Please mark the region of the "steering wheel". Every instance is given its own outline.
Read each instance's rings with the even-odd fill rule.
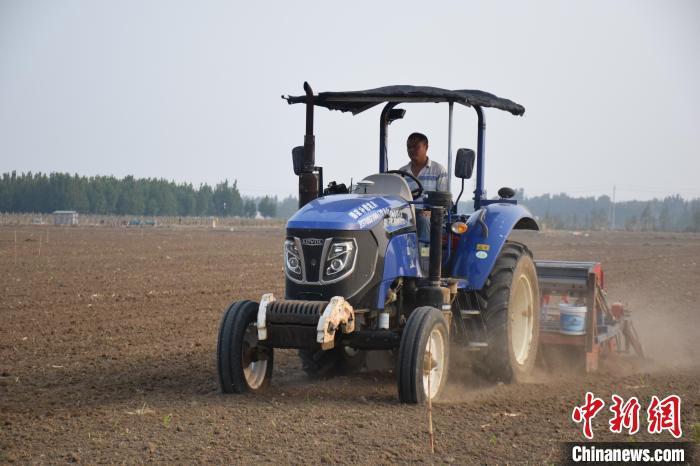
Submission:
[[[396,174],[401,176],[405,178],[408,177],[416,183],[418,187],[412,191],[411,189],[411,194],[414,200],[419,198],[423,192],[423,187],[422,183],[418,179],[418,178],[411,173],[405,171],[399,170],[389,170],[384,173],[392,174]]]

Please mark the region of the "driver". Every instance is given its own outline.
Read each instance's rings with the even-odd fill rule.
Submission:
[[[427,154],[429,145],[427,136],[421,133],[415,132],[410,134],[407,140],[407,150],[410,162],[399,169],[413,174],[421,183],[423,187],[423,192],[430,191],[448,191],[448,183],[447,172],[444,166],[435,161],[430,160]],[[430,211],[427,209],[423,209],[421,204],[416,204],[416,224],[419,241],[423,243],[430,243]],[[417,188],[416,183],[409,178],[405,178],[412,190]]]

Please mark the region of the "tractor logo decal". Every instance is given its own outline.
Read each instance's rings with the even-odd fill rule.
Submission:
[[[410,225],[410,208],[406,207],[390,209],[384,220],[384,227],[386,231],[390,233]]]
[[[380,208],[376,202],[372,201],[368,201],[347,212],[348,216],[357,221],[360,228],[363,228],[371,225],[382,219],[390,210],[388,207]]]
[[[302,245],[307,246],[320,246],[324,243],[322,239],[310,238],[302,238],[301,241]]]
[[[358,219],[367,213],[379,207],[374,201],[369,201],[362,204],[358,207],[353,209],[346,214],[355,220]]]
[[[383,218],[387,213],[391,209],[387,208],[382,208],[371,213],[363,217],[358,220],[358,225],[362,228],[372,225]]]

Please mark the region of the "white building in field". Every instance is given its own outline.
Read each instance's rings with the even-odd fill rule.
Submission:
[[[53,220],[55,225],[78,225],[78,213],[75,211],[69,211],[57,210],[52,213]]]

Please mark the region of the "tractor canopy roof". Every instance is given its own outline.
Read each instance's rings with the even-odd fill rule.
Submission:
[[[344,112],[350,112],[355,115],[384,102],[404,103],[421,102],[453,102],[474,107],[491,107],[506,111],[519,116],[524,114],[525,108],[510,100],[479,90],[450,90],[427,86],[395,85],[360,91],[334,92],[322,92],[312,97],[314,105]],[[305,94],[301,96],[283,96],[289,104],[306,103],[308,98]]]

